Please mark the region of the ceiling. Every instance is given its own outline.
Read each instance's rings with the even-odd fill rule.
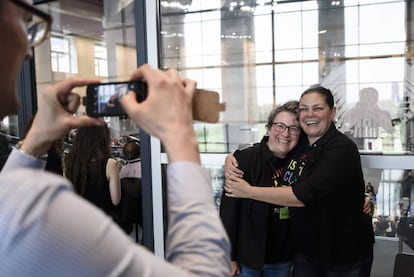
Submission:
[[[110,0],[60,0],[36,5],[53,16],[52,32],[57,35],[61,34],[85,37],[93,39],[105,41],[109,37],[118,44],[126,45],[135,47],[135,35],[133,5],[129,1],[121,0],[116,1]]]

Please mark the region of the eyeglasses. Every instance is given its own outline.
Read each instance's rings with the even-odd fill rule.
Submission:
[[[30,45],[30,47],[34,47],[38,45],[44,41],[50,31],[51,26],[52,22],[52,16],[33,6],[25,2],[17,0],[9,0],[30,14],[30,17],[25,18],[28,36],[28,40]]]
[[[296,126],[287,126],[286,124],[279,122],[273,122],[274,129],[280,132],[284,132],[287,128],[290,134],[296,135],[300,134],[300,127]]]

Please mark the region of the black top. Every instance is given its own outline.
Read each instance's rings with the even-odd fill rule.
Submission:
[[[280,219],[278,206],[273,205],[262,202],[249,199],[239,199],[226,197],[223,191],[220,208],[220,215],[226,230],[229,236],[232,248],[231,255],[231,259],[249,267],[260,270],[263,268],[264,263],[287,262],[291,257],[291,249],[289,241],[289,219]],[[276,158],[266,144],[268,137],[264,137],[260,143],[245,149],[236,151],[234,155],[238,162],[240,169],[244,171],[244,179],[252,185],[257,186],[272,186],[275,182],[274,174],[281,174],[284,163],[284,161]]]
[[[353,141],[343,134],[332,124],[327,133],[311,146],[306,146],[290,163],[291,174],[298,178],[298,182],[293,187],[293,191],[297,198],[305,204],[305,208],[291,208],[291,217],[292,239],[296,251],[310,257],[318,259],[322,265],[334,265],[352,263],[364,257],[368,257],[374,241],[371,218],[363,213],[364,195],[364,182],[359,153],[357,148]]]
[[[62,161],[62,157],[54,150],[49,150],[48,153],[47,160],[45,168],[45,170],[51,172],[55,173],[59,175],[63,175]]]
[[[96,206],[103,210],[108,215],[112,216],[115,207],[112,202],[110,195],[109,185],[109,181],[105,178],[103,182],[101,183],[89,184],[85,187],[85,191],[83,197]],[[100,169],[102,173],[102,176],[106,176],[106,169],[107,159],[100,162]]]

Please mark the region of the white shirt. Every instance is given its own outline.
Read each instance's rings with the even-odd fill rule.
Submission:
[[[172,163],[167,170],[168,178],[169,228],[166,253],[167,262],[155,256],[143,247],[137,244],[129,237],[101,211],[73,193],[71,184],[65,178],[39,170],[45,166],[43,162],[24,154],[17,150],[13,150],[0,175],[0,271],[2,276],[172,276],[230,276],[229,242],[213,203],[208,174],[200,165],[186,161]]]
[[[138,160],[134,162],[129,162],[121,168],[120,173],[120,179],[125,178],[141,178],[141,162],[142,161]]]

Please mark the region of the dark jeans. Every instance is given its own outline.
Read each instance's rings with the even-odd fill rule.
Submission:
[[[297,277],[369,277],[370,275],[372,263],[372,255],[355,263],[351,264],[339,265],[326,267],[321,265],[314,259],[305,256],[301,254],[297,254],[294,259],[294,276]]]
[[[291,262],[286,263],[265,264],[262,270],[256,270],[243,265],[241,265],[241,271],[239,275],[236,276],[241,277],[288,277],[290,272],[291,266]]]

